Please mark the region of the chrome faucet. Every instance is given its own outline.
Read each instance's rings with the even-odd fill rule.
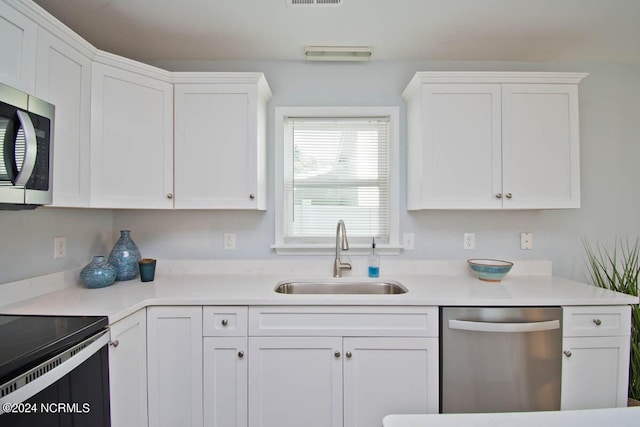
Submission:
[[[333,272],[333,277],[338,278],[342,276],[341,271],[344,269],[349,270],[353,269],[350,263],[343,263],[340,258],[340,250],[349,250],[349,247],[346,234],[346,228],[343,220],[339,220],[337,225],[336,232],[336,244],[334,265]]]

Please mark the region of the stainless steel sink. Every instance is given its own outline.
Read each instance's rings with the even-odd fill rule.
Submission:
[[[284,281],[277,284],[275,292],[283,294],[403,294],[407,292],[407,289],[399,283],[394,281],[336,281],[328,280],[326,281]]]

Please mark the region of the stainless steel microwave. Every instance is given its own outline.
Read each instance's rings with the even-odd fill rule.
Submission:
[[[0,210],[32,209],[38,206],[52,203],[53,130],[55,109],[53,105],[11,87],[0,84]]]

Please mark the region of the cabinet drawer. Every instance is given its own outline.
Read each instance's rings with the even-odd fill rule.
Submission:
[[[254,336],[399,336],[438,337],[438,311],[436,307],[332,307],[324,306],[290,307],[274,306],[276,307],[250,307],[249,312],[249,335]]]
[[[575,307],[563,307],[564,336],[625,336],[630,335],[630,323],[631,313],[630,306],[575,306]]]
[[[248,308],[235,306],[205,306],[203,309],[203,336],[246,336],[247,332],[247,316]]]

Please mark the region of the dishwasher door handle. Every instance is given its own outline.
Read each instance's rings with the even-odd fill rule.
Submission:
[[[532,332],[558,329],[560,328],[560,324],[559,320],[555,320],[536,322],[531,322],[513,323],[466,321],[453,319],[449,319],[448,324],[450,329],[484,332],[505,332],[509,333]]]

